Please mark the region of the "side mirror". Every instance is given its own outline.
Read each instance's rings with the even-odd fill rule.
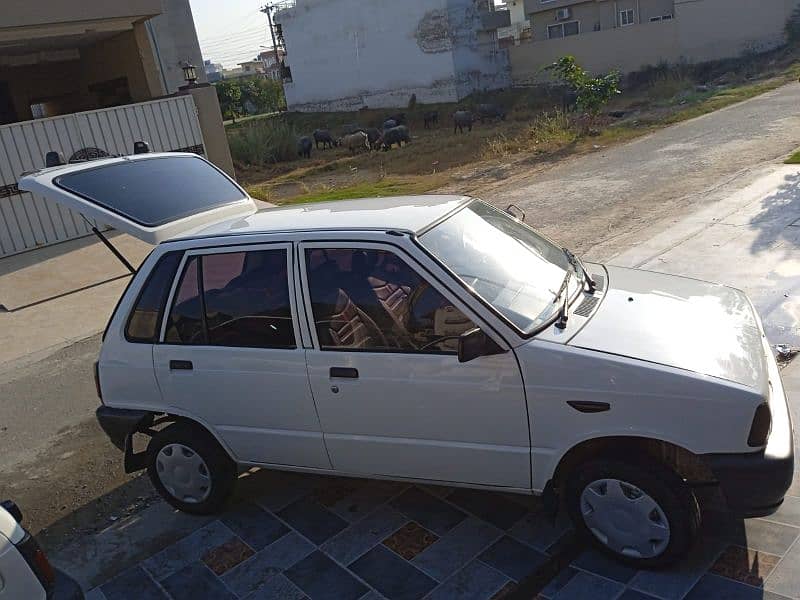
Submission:
[[[476,359],[482,356],[494,355],[503,353],[503,350],[479,328],[475,328],[462,334],[458,340],[458,359],[460,363],[468,362]]]
[[[525,213],[521,208],[514,204],[510,204],[506,209],[505,212],[514,218],[524,223],[526,217]]]

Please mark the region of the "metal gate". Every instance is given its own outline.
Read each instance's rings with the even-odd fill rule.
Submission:
[[[81,215],[32,194],[18,191],[17,182],[22,173],[44,167],[45,154],[52,150],[61,152],[66,160],[83,160],[109,155],[131,155],[135,141],[147,141],[152,151],[183,151],[205,154],[203,139],[193,98],[189,94],[159,100],[0,126],[0,257],[86,235],[92,231]]]

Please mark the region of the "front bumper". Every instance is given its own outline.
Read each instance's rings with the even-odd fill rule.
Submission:
[[[781,505],[785,495],[792,483],[794,472],[794,458],[793,427],[785,393],[777,364],[772,356],[770,347],[764,342],[770,359],[769,372],[771,392],[769,402],[772,419],[772,428],[765,448],[761,452],[738,454],[709,454],[702,457],[710,468],[724,493],[730,511],[744,518],[761,517],[774,513]]]

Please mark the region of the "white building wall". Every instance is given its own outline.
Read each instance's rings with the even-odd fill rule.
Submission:
[[[277,13],[275,20],[281,24],[287,51],[286,63],[292,71],[292,81],[284,86],[289,109],[303,111],[354,110],[367,106],[371,108],[406,106],[413,93],[419,103],[456,102],[466,91],[493,79],[498,65],[480,57],[480,52],[469,47],[492,41],[489,34],[479,34],[477,28],[480,18],[474,0],[297,0],[296,6]],[[503,75],[502,84],[507,85],[507,75]]]

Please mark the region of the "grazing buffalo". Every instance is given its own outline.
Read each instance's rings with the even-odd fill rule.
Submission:
[[[301,157],[310,159],[311,157],[312,146],[313,146],[311,137],[307,136],[304,136],[298,139],[298,155]]]
[[[386,116],[386,121],[391,120],[395,121],[396,126],[402,125],[406,125],[407,123],[406,113],[401,112]]]
[[[409,130],[406,126],[401,125],[384,131],[383,135],[378,141],[378,145],[382,145],[384,151],[388,151],[396,143],[400,148],[404,142],[407,144],[411,142]]]
[[[370,151],[370,146],[367,134],[362,131],[357,131],[357,132],[344,136],[340,141],[340,145],[348,149],[353,154],[363,149]]]
[[[433,125],[438,125],[439,121],[439,111],[428,111],[423,114],[424,128],[429,130]]]
[[[353,134],[362,131],[362,132],[366,129],[360,125],[356,123],[350,123],[342,126],[342,136],[352,135]]]
[[[369,143],[372,149],[376,149],[378,140],[382,137],[383,132],[377,128],[373,127],[368,128],[364,131],[367,135]]]
[[[475,116],[470,112],[461,110],[453,113],[454,135],[456,132],[464,133],[464,128],[467,128],[471,133]]]
[[[398,122],[393,119],[387,119],[383,124],[382,126],[383,130],[388,130],[398,126],[399,124]]]
[[[565,90],[562,96],[561,103],[562,104],[561,108],[564,113],[569,113],[577,111],[578,96],[577,92],[573,90]]]
[[[477,107],[477,115],[482,124],[486,120],[505,120],[506,116],[506,111],[501,106],[494,104],[479,104]]]
[[[327,148],[333,148],[336,144],[336,142],[332,136],[329,130],[325,129],[317,129],[313,132],[313,136],[317,149],[319,149],[321,143],[324,149]]]

